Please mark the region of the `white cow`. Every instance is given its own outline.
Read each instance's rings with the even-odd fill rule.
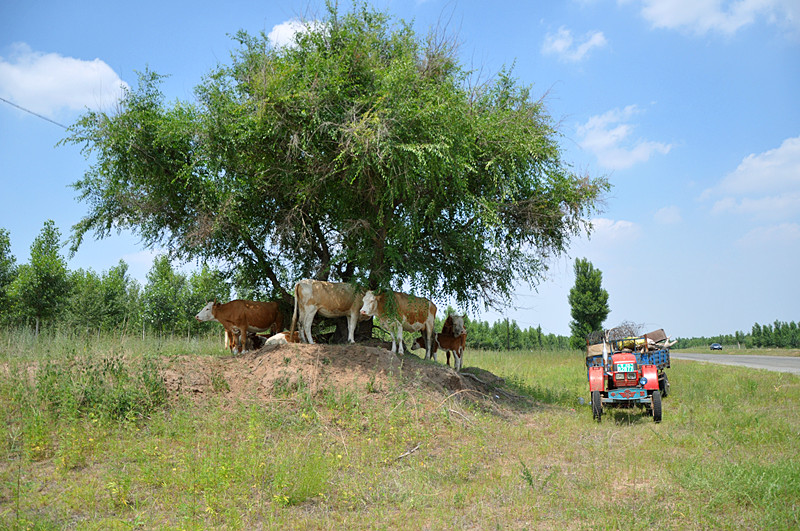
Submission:
[[[359,310],[362,304],[362,294],[356,291],[354,287],[347,283],[335,283],[308,279],[304,279],[295,284],[294,295],[294,308],[291,331],[295,330],[299,317],[299,329],[301,342],[314,343],[311,333],[311,326],[316,313],[329,318],[346,316],[348,323],[348,339],[350,343],[355,343],[354,335],[356,326],[359,319]]]
[[[426,360],[432,357],[435,361],[435,352],[432,352],[432,347],[436,307],[430,300],[398,292],[392,292],[394,296],[394,308],[387,307],[385,294],[376,295],[373,291],[367,291],[363,298],[361,314],[368,317],[377,316],[379,323],[392,335],[392,352],[398,352],[399,343],[399,353],[403,354],[402,330],[414,332],[425,330],[426,344]]]

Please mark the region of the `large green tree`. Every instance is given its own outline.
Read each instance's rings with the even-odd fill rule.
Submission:
[[[570,344],[574,348],[586,348],[586,338],[590,333],[602,330],[602,325],[610,311],[608,303],[609,294],[602,286],[602,272],[594,267],[591,262],[584,258],[577,258],[574,263],[575,283],[569,293],[568,300],[570,304],[572,320],[570,324],[571,334]]]
[[[97,160],[75,187],[91,209],[73,230],[73,249],[91,232],[102,238],[117,229],[130,229],[150,245],[162,245],[178,258],[217,262],[221,267],[286,298],[293,282],[303,277],[357,282],[372,287],[405,287],[468,307],[505,305],[519,277],[535,286],[546,271],[547,259],[565,250],[571,237],[588,228],[587,218],[608,186],[606,179],[577,175],[562,158],[558,132],[543,103],[506,70],[481,83],[458,63],[456,42],[443,34],[417,35],[411,27],[363,4],[344,14],[330,4],[325,18],[308,23],[292,45],[277,47],[265,37],[239,33],[231,63],[215,68],[196,89],[196,101],[165,103],[158,74],[146,71],[123,99],[116,115],[88,112],[72,128],[66,141],[83,145]]]

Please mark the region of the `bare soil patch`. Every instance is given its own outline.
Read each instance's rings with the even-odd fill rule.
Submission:
[[[481,401],[498,401],[518,403],[527,399],[506,388],[505,380],[487,371],[473,367],[464,368],[460,373],[445,365],[422,359],[411,352],[400,356],[383,347],[369,344],[342,345],[304,344],[268,345],[259,350],[238,356],[182,356],[172,359],[163,373],[165,383],[170,396],[199,398],[222,395],[231,399],[254,399],[269,400],[288,391],[303,389],[314,395],[323,390],[346,389],[367,392],[377,392],[399,386],[411,390],[421,390],[449,396],[455,394],[467,399]]]

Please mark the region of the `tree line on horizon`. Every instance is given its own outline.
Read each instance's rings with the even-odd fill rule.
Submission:
[[[795,321],[787,322],[777,320],[770,324],[763,324],[755,323],[750,332],[738,331],[733,334],[726,334],[708,337],[679,338],[673,348],[682,349],[696,347],[707,347],[713,343],[744,348],[800,348],[800,327]]]

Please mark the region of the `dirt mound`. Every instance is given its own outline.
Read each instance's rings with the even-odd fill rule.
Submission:
[[[482,369],[468,367],[458,373],[446,365],[422,359],[411,353],[399,356],[382,347],[362,344],[350,345],[286,344],[267,346],[257,351],[234,357],[186,356],[175,358],[164,371],[164,381],[171,396],[188,396],[201,397],[221,394],[232,399],[260,398],[265,400],[303,388],[313,395],[324,389],[348,389],[366,392],[377,392],[399,385],[408,388],[417,388],[447,395],[458,394],[466,398],[479,400],[518,399],[523,398],[503,388],[504,380]]]

